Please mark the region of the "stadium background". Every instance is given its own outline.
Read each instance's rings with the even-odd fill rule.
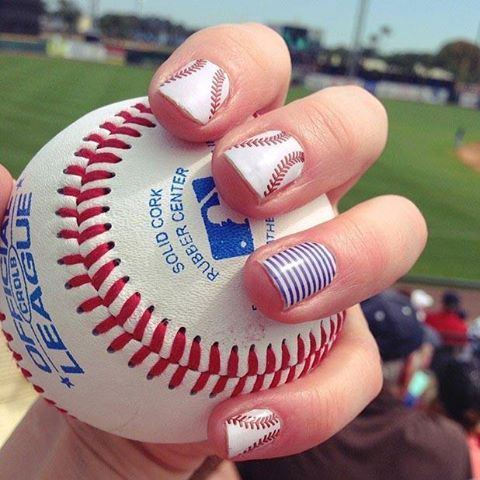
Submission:
[[[459,92],[453,79],[412,81],[411,77],[403,94],[388,88],[383,90],[387,96],[402,96],[431,103],[410,102],[389,98],[381,98],[388,112],[390,125],[388,145],[380,160],[366,174],[341,203],[342,211],[372,196],[392,193],[406,196],[417,204],[427,219],[430,234],[427,249],[401,285],[410,289],[420,286],[437,299],[446,286],[460,289],[469,318],[480,317],[480,263],[478,259],[480,248],[479,222],[480,216],[480,173],[460,162],[456,150],[459,143],[480,142],[480,114],[475,108],[463,108],[457,104],[475,106],[475,88],[465,88]],[[168,46],[152,48],[145,40],[111,42],[105,47],[98,38],[66,34],[43,37],[0,33],[0,160],[14,175],[18,175],[31,158],[47,141],[77,118],[95,108],[119,100],[144,95],[154,69],[190,32],[179,29]],[[0,348],[0,418],[9,418],[9,422],[0,424],[0,444],[32,401],[31,391],[11,370],[6,349]],[[294,81],[289,94],[288,101],[307,95],[313,87],[329,83],[337,83],[347,74],[331,62],[323,79],[311,66],[308,49],[291,48],[294,61]],[[386,78],[394,86],[406,79],[368,72],[365,67],[363,85],[372,90],[379,89],[379,82]],[[290,28],[282,31],[292,43],[309,34],[301,29]],[[0,15],[12,2],[0,1]],[[419,87],[428,89],[419,93]],[[68,58],[77,56],[81,61]]]

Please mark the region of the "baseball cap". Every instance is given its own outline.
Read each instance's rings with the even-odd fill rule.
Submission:
[[[424,337],[424,330],[417,317],[417,313],[410,301],[408,297],[394,290],[387,290],[361,303],[362,310],[367,320],[370,330],[376,341],[379,348],[382,359],[385,361],[395,360],[405,358],[422,345]]]
[[[416,289],[412,291],[410,298],[412,305],[417,309],[424,309],[432,307],[434,303],[433,297],[423,290],[419,289]]]

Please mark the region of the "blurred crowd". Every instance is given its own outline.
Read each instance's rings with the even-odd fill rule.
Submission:
[[[365,301],[361,306],[380,351],[384,381],[382,390],[376,399],[354,420],[330,440],[310,450],[294,456],[277,459],[246,462],[238,465],[242,479],[340,479],[399,479],[425,480],[429,479],[460,480],[480,479],[480,318],[469,320],[458,293],[451,291],[444,292],[440,305],[435,305],[432,297],[423,290],[406,291],[391,289]]]

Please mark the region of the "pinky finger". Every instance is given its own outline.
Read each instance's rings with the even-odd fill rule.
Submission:
[[[269,458],[290,455],[303,451],[321,443],[337,432],[353,419],[379,392],[382,382],[380,363],[377,347],[358,305],[348,311],[344,329],[331,352],[318,368],[295,382],[284,385],[278,388],[228,400],[215,409],[209,420],[209,438],[219,455],[237,460],[248,460],[260,458]],[[231,429],[232,419],[250,417],[258,417],[258,427],[253,431],[246,428]]]

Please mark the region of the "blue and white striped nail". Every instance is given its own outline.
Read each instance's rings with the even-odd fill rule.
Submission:
[[[332,282],[336,274],[336,262],[334,256],[324,245],[313,242],[306,242],[276,253],[262,262],[264,266],[282,296],[286,309],[322,290]]]

